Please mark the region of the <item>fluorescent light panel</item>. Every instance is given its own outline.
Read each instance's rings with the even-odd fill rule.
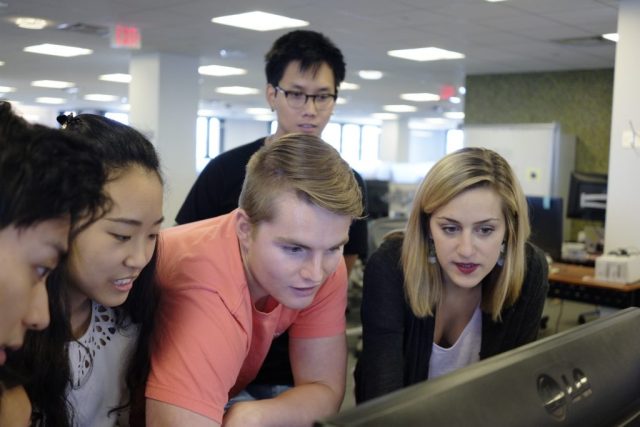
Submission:
[[[214,65],[207,65],[205,66],[200,66],[198,69],[199,74],[203,75],[219,77],[226,76],[239,75],[243,75],[248,72],[244,69],[226,66]]]
[[[268,108],[248,108],[247,107],[246,112],[252,115],[267,115],[271,114],[271,110]]]
[[[226,87],[220,87],[216,88],[216,92],[218,93],[232,95],[251,95],[260,93],[258,89],[240,86],[230,86]]]
[[[359,77],[363,79],[370,80],[377,80],[382,78],[384,74],[380,71],[376,70],[362,70],[358,72]]]
[[[45,44],[30,46],[24,48],[23,51],[26,52],[65,57],[71,57],[90,54],[94,52],[90,49],[68,46],[45,43]]]
[[[409,101],[420,102],[439,101],[441,96],[434,94],[424,92],[426,93],[409,93],[401,94],[400,97],[401,99]]]
[[[422,48],[394,50],[387,51],[388,55],[395,57],[411,60],[420,61],[430,61],[465,58],[464,54],[435,47],[424,47]]]
[[[465,113],[463,112],[446,112],[442,115],[445,117],[449,119],[464,119],[465,117]]]
[[[340,90],[356,90],[360,88],[360,87],[358,84],[346,82],[347,81],[344,81],[340,84],[339,89]]]
[[[372,116],[373,118],[381,120],[394,120],[398,118],[398,115],[393,113],[373,113]]]
[[[118,100],[119,98],[118,96],[105,94],[85,94],[84,99],[89,101],[106,102],[113,102]]]
[[[417,111],[417,107],[409,105],[405,105],[399,104],[401,105],[387,105],[383,106],[384,110],[389,112],[396,113],[413,112]]]
[[[0,93],[6,93],[15,92],[16,89],[12,87],[4,86],[0,86]]]
[[[305,21],[259,11],[254,11],[245,13],[218,17],[212,18],[212,22],[256,31],[269,31],[287,28],[301,27],[309,25],[309,22]]]
[[[130,83],[132,78],[130,74],[120,73],[115,73],[111,74],[104,74],[99,76],[99,80],[112,82],[123,83]]]
[[[47,26],[47,21],[43,19],[30,17],[19,17],[15,19],[15,24],[19,27],[24,29],[41,30]]]
[[[617,33],[608,33],[602,35],[603,38],[614,42],[618,42],[619,40],[619,34]]]
[[[62,89],[70,88],[75,86],[75,83],[71,82],[51,80],[40,80],[36,81],[32,81],[30,86],[47,88]]]
[[[67,100],[63,98],[49,97],[39,97],[35,99],[36,102],[46,104],[64,104]]]

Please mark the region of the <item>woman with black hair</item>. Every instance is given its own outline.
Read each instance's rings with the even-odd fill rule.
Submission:
[[[28,334],[19,363],[22,371],[29,379],[26,388],[33,405],[32,424],[46,426],[130,426],[130,414],[136,413],[137,403],[144,405],[143,393],[149,366],[149,340],[156,304],[156,295],[153,283],[157,237],[162,221],[163,184],[157,154],[152,144],[142,135],[132,128],[101,116],[83,114],[76,117],[60,116],[58,120],[67,132],[81,135],[97,147],[107,174],[104,191],[111,200],[111,207],[103,216],[80,229],[72,231],[68,256],[47,280],[50,301],[51,323],[47,330]]]

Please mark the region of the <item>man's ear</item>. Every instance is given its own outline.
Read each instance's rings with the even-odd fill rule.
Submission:
[[[267,102],[271,109],[271,111],[275,111],[275,104],[276,90],[271,84],[267,84],[265,93],[265,97]]]
[[[250,243],[253,226],[247,213],[243,209],[239,208],[236,212],[236,233],[240,243],[240,245],[243,249],[247,248],[249,243]]]

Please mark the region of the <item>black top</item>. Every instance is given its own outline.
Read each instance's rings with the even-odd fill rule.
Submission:
[[[392,238],[385,241],[370,258],[365,268],[361,315],[363,327],[363,350],[358,360],[355,373],[356,399],[358,403],[380,396],[427,379],[435,325],[435,317],[418,318],[413,313],[405,297],[403,286],[404,280],[401,262],[402,238]],[[502,310],[502,322],[494,322],[489,314],[482,312],[482,332],[480,358],[484,359],[533,341],[537,338],[543,308],[548,289],[548,267],[544,253],[527,242],[526,247],[526,272],[520,296],[514,305]]]
[[[252,155],[264,145],[265,138],[261,138],[253,142],[243,145],[222,153],[210,161],[200,174],[187,196],[175,219],[178,224],[182,224],[210,218],[228,213],[238,207],[238,202],[245,176],[246,167]],[[367,254],[367,224],[365,219],[354,220],[349,230],[349,240],[344,249],[344,255],[356,254],[365,261]],[[353,171],[362,193],[364,204],[366,199],[366,188],[363,180],[357,172]]]

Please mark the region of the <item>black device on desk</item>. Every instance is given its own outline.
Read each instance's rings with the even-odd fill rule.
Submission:
[[[569,194],[567,212],[567,217],[575,219],[604,221],[606,212],[607,188],[607,175],[603,174],[590,173],[572,172],[570,180]]]
[[[640,308],[633,307],[479,362],[444,376],[418,384],[373,400],[315,424],[323,427],[386,426],[472,426],[476,427],[525,426],[631,426],[640,424],[640,340],[637,335],[640,328]]]
[[[530,241],[550,256],[553,260],[557,261],[561,259],[563,238],[563,223],[564,219],[563,206],[563,202],[562,198],[541,197],[527,196],[527,201],[529,208],[529,215],[531,230]]]

